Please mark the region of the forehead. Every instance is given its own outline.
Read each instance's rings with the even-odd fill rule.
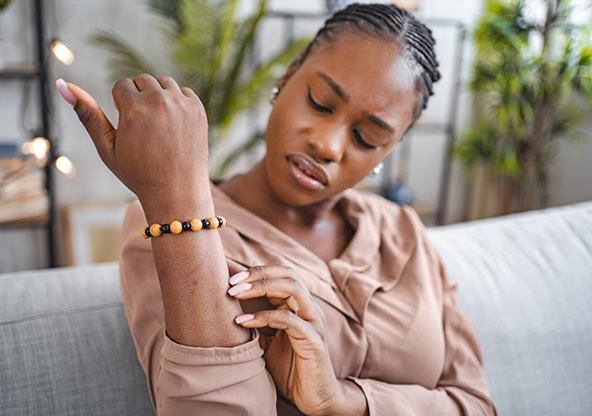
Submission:
[[[351,104],[376,115],[380,114],[395,121],[403,121],[395,118],[412,117],[414,108],[418,98],[415,83],[417,71],[413,66],[413,61],[405,57],[397,42],[344,34],[338,36],[335,40],[314,50],[310,56],[306,59],[302,68],[305,76],[319,79],[314,82],[325,83],[315,73],[322,72],[328,75],[341,86],[351,98]]]

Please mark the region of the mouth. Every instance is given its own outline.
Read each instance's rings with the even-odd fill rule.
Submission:
[[[310,189],[321,189],[327,187],[328,183],[328,177],[324,169],[321,167],[308,156],[301,154],[291,154],[286,157],[293,176],[296,181],[302,185]]]

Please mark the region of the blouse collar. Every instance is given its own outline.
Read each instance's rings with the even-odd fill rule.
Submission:
[[[355,232],[349,243],[339,257],[326,262],[295,239],[237,203],[217,185],[223,181],[211,179],[211,189],[214,200],[216,215],[223,215],[227,220],[227,227],[233,229],[244,238],[255,241],[267,249],[284,257],[323,280],[325,285],[315,279],[309,285],[311,292],[340,310],[358,323],[362,323],[364,310],[372,293],[380,287],[391,287],[398,279],[399,271],[403,270],[403,264],[397,264],[385,281],[384,276],[371,278],[371,265],[380,261],[375,256],[380,256],[382,223],[379,219],[379,213],[374,212],[370,204],[366,203],[363,194],[356,190],[349,188],[343,191],[342,197],[339,201],[346,219],[352,226]],[[253,259],[249,258],[239,244],[227,244],[225,248],[225,255],[242,264],[252,266]],[[397,259],[405,264],[412,250],[405,249],[403,255]],[[343,296],[347,296],[348,302],[343,302]],[[348,295],[353,290],[357,294]]]

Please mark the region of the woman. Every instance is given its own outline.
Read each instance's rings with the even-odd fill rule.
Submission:
[[[112,92],[121,118],[116,130],[92,98],[75,84],[58,81],[58,86],[86,127],[104,163],[140,199],[130,206],[124,221],[121,264],[121,282],[127,316],[154,407],[160,415],[298,415],[494,415],[473,324],[456,309],[456,286],[449,283],[436,253],[427,240],[420,220],[411,208],[399,206],[379,196],[351,189],[391,152],[426,107],[433,85],[439,78],[431,31],[406,12],[394,6],[354,4],[333,15],[276,85],[266,134],[267,154],[251,171],[223,181],[208,177],[207,119],[198,97],[189,88],[181,88],[168,76],[157,80],[146,74],[116,82]],[[216,216],[226,217],[227,228],[158,236],[162,224]],[[138,232],[150,225],[151,240],[141,238]]]

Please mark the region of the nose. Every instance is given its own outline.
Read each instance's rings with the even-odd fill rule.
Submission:
[[[328,123],[322,126],[318,126],[308,135],[308,144],[317,160],[321,160],[326,163],[331,162],[337,163],[342,159],[347,143],[347,129],[342,125],[337,125],[330,123]]]

